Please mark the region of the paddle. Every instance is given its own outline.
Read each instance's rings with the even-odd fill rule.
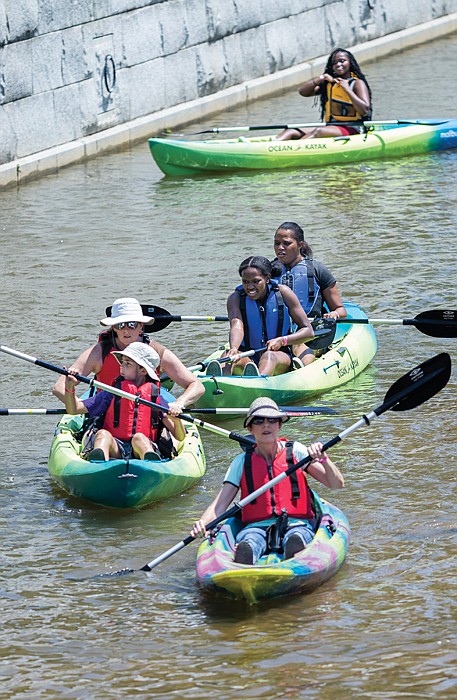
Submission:
[[[295,417],[317,415],[333,415],[337,414],[337,411],[328,407],[293,406],[279,406],[279,409],[288,416]],[[238,408],[201,408],[191,409],[188,413],[199,414],[222,415],[246,415],[249,409],[240,407]]]
[[[349,324],[396,325],[415,326],[420,332],[433,337],[457,337],[457,310],[429,310],[421,313],[412,319],[363,319],[337,319],[335,323]],[[145,315],[154,316],[154,323],[144,327],[148,333],[161,331],[173,322],[199,321],[214,322],[229,321],[228,316],[193,316],[173,315],[159,306],[142,304],[142,310]],[[194,371],[205,368],[207,364],[202,362],[195,366],[187,369]],[[320,349],[329,345],[331,341],[319,347],[309,344],[316,342],[312,340],[306,344],[313,349]],[[107,307],[106,312],[107,317],[111,315],[111,307]],[[219,362],[229,362],[230,358],[220,358]],[[263,348],[250,353],[260,352]],[[309,319],[314,323],[317,319]],[[241,357],[247,357],[244,353]],[[332,318],[326,320],[331,322]]]
[[[157,408],[166,413],[169,413],[169,409],[163,406],[134,395],[117,388],[79,374],[74,375],[79,381],[101,389],[113,394],[144,405]],[[252,445],[253,441],[251,437],[247,437],[240,434],[235,431],[229,431],[201,420],[193,418],[189,415],[185,414],[180,414],[180,419],[186,422],[192,423],[211,432],[230,438],[244,445]],[[0,351],[11,355],[66,376],[69,374],[68,370],[7,347],[0,344]]]
[[[296,417],[316,415],[336,415],[337,411],[328,407],[294,406],[279,406],[280,410],[287,415],[291,417]],[[54,408],[50,409],[42,408],[0,408],[0,416],[21,415],[61,415],[66,414],[66,408]],[[228,415],[244,415],[248,413],[249,408],[197,408],[193,409],[187,409],[186,413],[193,414]]]
[[[422,363],[397,380],[386,393],[382,404],[364,416],[323,445],[322,451],[326,451],[358,429],[365,426],[370,426],[372,420],[389,410],[398,411],[404,411],[412,409],[422,404],[441,390],[448,382],[451,371],[451,359],[447,353],[441,353]],[[243,507],[257,498],[266,491],[298,469],[310,464],[310,457],[306,457],[295,464],[231,507],[206,525],[208,532],[224,520],[237,514]],[[142,567],[138,571],[149,571],[195,540],[195,536],[189,536]],[[100,574],[101,577],[121,575],[137,571],[133,569],[124,569],[116,572],[105,574]]]
[[[434,337],[447,338],[453,338],[457,337],[457,310],[431,310],[420,313],[414,319],[366,319],[362,318],[356,319],[337,319],[336,323],[357,324],[376,324],[413,326],[423,334]]]
[[[164,129],[162,133],[168,135],[184,136],[239,131],[277,130],[303,128],[314,128],[328,125],[324,122],[313,122],[311,123],[285,124],[255,125],[253,126],[245,125],[237,126],[215,127],[195,132],[189,132],[185,134],[174,133],[171,129]],[[362,125],[366,126],[387,125],[435,125],[445,123],[450,119],[426,120],[415,120],[380,120],[376,121],[344,122],[339,122],[338,126],[355,126]]]

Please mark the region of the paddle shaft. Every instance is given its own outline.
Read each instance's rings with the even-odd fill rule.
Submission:
[[[129,393],[117,388],[75,373],[74,377],[81,382],[106,391],[113,394],[140,404],[159,409],[165,413],[169,413],[169,409],[160,405]],[[193,418],[189,415],[185,414],[180,414],[179,418],[184,421],[192,423],[202,428],[212,432],[232,439],[242,444],[249,445],[253,444],[252,438],[247,437],[240,434],[235,431],[229,431],[201,420]],[[55,365],[23,353],[1,345],[0,350],[1,351],[42,367],[66,376],[70,374],[67,369]]]
[[[451,366],[449,354],[443,353],[428,361],[428,365],[435,363],[435,370],[425,372],[427,362],[415,368],[395,383],[386,395],[384,402],[327,442],[323,445],[322,452],[325,452],[357,430],[362,427],[370,426],[372,421],[390,409],[406,410],[422,403],[439,391],[449,380]],[[251,493],[243,499],[235,503],[231,508],[215,518],[206,525],[206,529],[210,530],[223,521],[235,515],[245,506],[273,487],[278,483],[300,468],[306,470],[312,459],[307,456]],[[178,551],[197,539],[189,534],[189,536],[141,568],[144,571],[150,571]],[[440,377],[440,386],[436,388],[436,380],[433,392],[425,396],[421,395],[420,389],[438,378],[444,372],[444,381]],[[391,394],[397,384],[406,379],[409,383],[402,389]],[[406,402],[406,398],[413,393],[420,395],[416,403]],[[401,401],[405,401],[404,409]]]
[[[216,127],[196,132],[189,132],[189,135],[196,135],[214,133],[221,133],[235,131],[246,131],[244,132],[263,130],[274,130],[324,127],[329,125],[336,126],[358,126],[403,125],[422,125],[429,126],[436,124],[445,123],[449,119],[441,120],[426,121],[416,120],[384,120],[370,121],[372,120],[353,122],[339,122],[337,123],[317,122],[290,124],[251,125],[244,125],[220,127]],[[168,133],[174,133],[168,131],[164,130]]]
[[[279,408],[285,415],[293,417],[315,415],[335,415],[337,411],[328,407],[294,406],[283,407],[279,406]],[[54,408],[50,409],[42,408],[0,408],[0,416],[21,415],[61,415],[66,414],[66,409],[62,408]],[[188,409],[186,413],[195,414],[220,415],[246,415],[249,409],[247,408],[197,408],[193,409]]]

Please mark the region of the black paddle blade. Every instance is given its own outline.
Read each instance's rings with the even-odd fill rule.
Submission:
[[[334,319],[330,318],[317,318],[312,321],[312,326],[314,330],[315,336],[312,340],[306,342],[307,347],[314,350],[326,349],[333,341],[336,331],[336,324]]]
[[[451,359],[448,353],[440,353],[419,365],[403,376],[392,385],[386,394],[383,406],[384,410],[403,411],[412,409],[422,404],[441,390],[448,382],[451,372]],[[379,415],[384,411],[374,411]]]
[[[432,337],[449,338],[457,338],[457,310],[429,310],[419,314],[412,320],[412,324],[421,332]]]
[[[142,313],[146,316],[154,317],[154,322],[144,326],[144,331],[147,333],[153,333],[165,329],[172,322],[173,318],[171,314],[166,310],[158,306],[150,304],[141,304]],[[106,316],[111,317],[112,306],[110,306],[105,309]],[[156,316],[161,318],[155,318]]]

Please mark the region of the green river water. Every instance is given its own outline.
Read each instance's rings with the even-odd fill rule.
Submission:
[[[182,539],[218,489],[227,465],[238,449],[235,442],[204,432],[208,469],[200,485],[185,494],[139,512],[111,512],[66,496],[49,478],[46,462],[55,421],[52,417],[1,417],[0,446],[0,696],[4,698],[115,699],[132,697],[235,700],[255,698],[329,700],[457,697],[457,643],[456,368],[446,388],[422,407],[406,413],[389,412],[369,428],[354,433],[331,454],[346,476],[346,489],[335,493],[318,490],[347,513],[353,533],[347,561],[335,578],[311,594],[250,606],[221,598],[205,599],[195,585],[195,548],[191,545],[147,575],[140,573],[118,578],[93,579],[94,574],[143,565]],[[2,344],[51,362],[67,364],[96,338],[105,307],[121,295],[156,303],[176,314],[224,314],[227,295],[238,282],[237,265],[249,254],[272,255],[273,232],[284,219],[300,222],[315,253],[335,274],[343,296],[362,305],[371,317],[410,318],[427,309],[456,309],[457,151],[319,169],[172,180],[161,176],[145,145],[94,160],[0,195]],[[456,35],[362,66],[374,92],[375,118],[456,117],[457,71]],[[416,364],[445,349],[457,362],[456,341],[428,337],[409,327],[381,326],[377,331],[379,350],[372,365],[356,381],[315,401],[338,409],[337,416],[291,419],[285,433],[300,440],[329,439],[380,403],[391,384]],[[0,401],[2,407],[56,407],[50,391],[57,375],[2,353]],[[311,103],[292,91],[189,127],[189,132],[210,125],[317,120]],[[227,335],[225,324],[173,324],[159,338],[190,365],[203,358]]]

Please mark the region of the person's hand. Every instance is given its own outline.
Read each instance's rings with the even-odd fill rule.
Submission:
[[[285,337],[278,337],[269,340],[266,345],[268,351],[278,351],[284,348],[285,347],[284,338]]]
[[[178,399],[169,404],[168,409],[169,414],[173,417],[177,417],[178,416],[183,412],[185,407],[183,403]]]
[[[320,74],[319,78],[324,81],[331,82],[329,83],[337,82],[337,81],[334,77],[327,73],[325,73],[321,75]]]
[[[238,357],[240,353],[239,348],[233,346],[231,347],[230,347],[225,356],[233,359],[238,358]]]
[[[325,452],[322,451],[323,444],[320,441],[315,443],[311,443],[308,447],[308,454],[311,458],[311,462],[317,461],[324,464],[326,460],[327,462],[328,457]]]
[[[204,521],[201,519],[197,521],[196,521],[193,526],[190,532],[190,535],[195,538],[204,538],[206,535],[206,529]]]
[[[347,79],[341,78],[335,78],[334,81],[335,82],[341,86],[347,93],[350,89],[349,81]]]
[[[340,317],[339,312],[335,310],[328,313],[324,313],[323,316],[323,318],[330,318],[336,320],[338,320]]]
[[[72,367],[67,369],[68,375],[66,375],[65,380],[65,385],[67,389],[69,389],[74,390],[74,389],[80,382],[74,375],[78,374],[79,370],[75,368]],[[65,366],[64,369],[66,369]]]

